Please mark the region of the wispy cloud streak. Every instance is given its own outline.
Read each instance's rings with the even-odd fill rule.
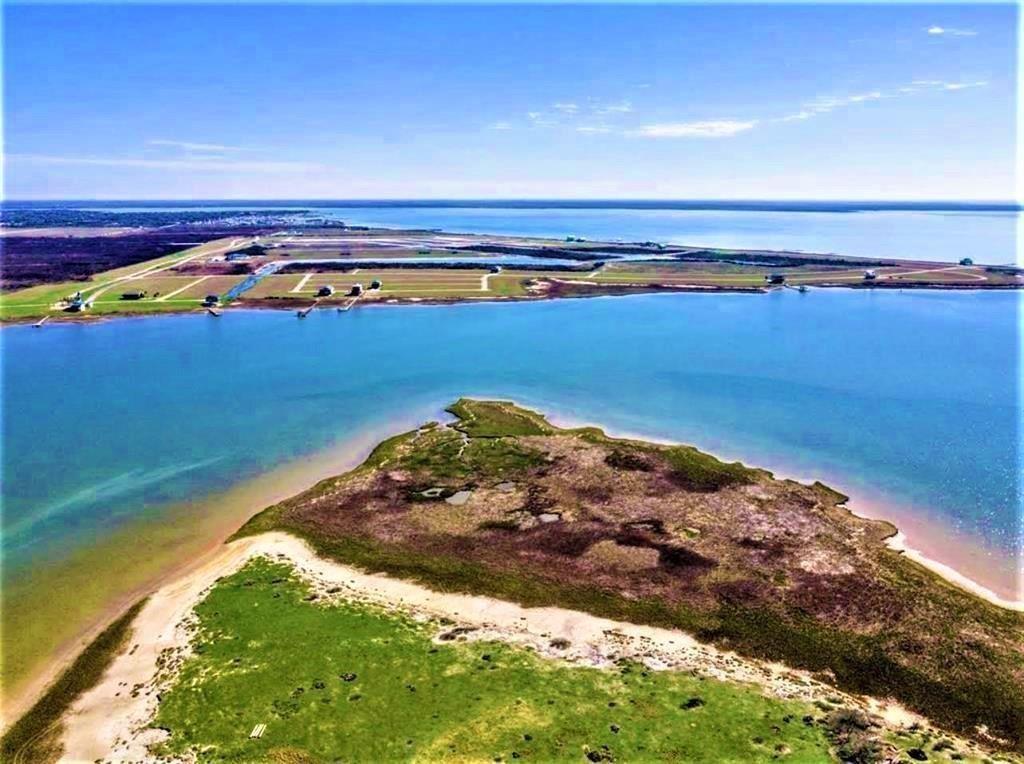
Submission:
[[[741,121],[737,120],[708,120],[701,121],[670,123],[660,123],[643,126],[626,134],[647,138],[717,138],[730,137],[750,130],[758,125],[758,120]]]
[[[219,153],[245,151],[252,150],[247,148],[218,144],[193,142],[163,139],[152,139],[145,142],[149,146],[153,146],[179,149],[190,152],[210,152]]]
[[[925,30],[928,35],[933,36],[968,37],[972,37],[977,35],[976,30],[966,29],[950,28],[934,25]]]

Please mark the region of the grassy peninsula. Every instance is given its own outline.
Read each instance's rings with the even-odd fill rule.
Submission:
[[[533,606],[555,605],[626,621],[682,629],[709,643],[812,672],[845,691],[895,700],[946,728],[997,749],[1024,752],[1024,619],[956,588],[883,545],[893,526],[852,515],[843,505],[845,497],[823,485],[777,480],[768,472],[725,463],[692,448],[613,439],[594,428],[559,430],[539,415],[508,403],[461,400],[449,410],[458,418],[450,425],[433,423],[383,442],[361,467],[267,510],[246,524],[239,536],[281,529],[306,539],[320,554],[364,569],[415,580],[438,590],[473,592]]]

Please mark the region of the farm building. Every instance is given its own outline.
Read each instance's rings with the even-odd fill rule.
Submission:
[[[877,275],[876,270],[870,269],[864,272],[863,277],[865,281],[872,281],[877,279]]]
[[[351,288],[349,292],[349,296],[359,296],[363,293],[364,289],[362,283],[355,283]]]
[[[120,299],[125,300],[138,300],[142,299],[146,296],[146,292],[142,290],[133,290],[121,294]]]
[[[329,297],[333,295],[335,291],[333,286],[329,285],[324,285],[319,288],[317,292],[317,297]]]
[[[204,306],[213,306],[219,304],[219,295],[215,294],[207,294],[203,302]]]
[[[773,273],[765,276],[765,280],[770,284],[780,285],[785,284],[786,280],[785,274],[777,273]]]
[[[378,290],[382,288],[382,283],[379,279],[374,279],[370,284],[370,290]]]

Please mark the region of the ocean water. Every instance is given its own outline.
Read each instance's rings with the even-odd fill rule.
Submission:
[[[5,581],[67,555],[137,521],[259,475],[281,463],[329,449],[395,422],[437,418],[444,406],[463,395],[513,398],[569,421],[598,423],[614,431],[692,443],[712,452],[807,479],[821,478],[838,489],[918,519],[956,540],[970,538],[1005,560],[1020,560],[1022,483],[1019,321],[1024,294],[814,290],[753,295],[663,295],[509,304],[362,308],[345,314],[323,310],[300,322],[291,312],[232,311],[219,320],[196,314],[2,329],[2,545]]]
[[[128,213],[160,211],[216,211],[250,209],[304,209],[319,217],[358,225],[549,237],[581,236],[592,240],[649,241],[700,246],[807,251],[861,256],[958,262],[964,256],[986,264],[1010,264],[1018,261],[1017,241],[1022,214],[1008,205],[943,205],[824,203],[632,202],[414,202],[236,201],[212,200],[199,202],[6,202],[4,209],[83,209]]]

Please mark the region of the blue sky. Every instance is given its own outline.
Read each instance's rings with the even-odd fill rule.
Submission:
[[[906,5],[872,6],[447,6],[289,5],[217,6],[24,4],[4,8],[4,114],[5,192],[8,198],[617,198],[1010,199],[1014,197],[1017,16],[1013,6]]]

